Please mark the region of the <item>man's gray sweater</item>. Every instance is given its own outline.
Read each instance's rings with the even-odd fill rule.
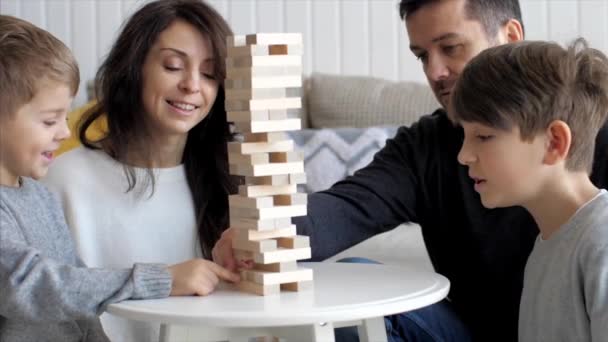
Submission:
[[[155,264],[137,264],[131,269],[92,269],[85,266],[78,256],[59,203],[50,192],[39,183],[24,177],[19,189],[0,185],[0,342],[24,341],[107,341],[97,316],[103,312],[108,304],[127,299],[163,298],[169,295],[171,287],[171,277],[165,265]]]

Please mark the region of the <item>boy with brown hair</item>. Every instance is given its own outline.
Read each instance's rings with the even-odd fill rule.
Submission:
[[[202,259],[192,260],[168,267],[161,264],[136,264],[130,269],[88,269],[78,257],[59,203],[46,188],[36,181],[45,175],[59,145],[70,133],[66,123],[66,115],[79,84],[79,73],[77,63],[68,48],[49,33],[25,21],[0,14],[0,294],[0,341],[108,341],[97,317],[111,303],[127,299],[162,298],[170,295],[209,294],[220,279],[238,281],[238,276],[211,262]]]
[[[468,166],[470,179],[486,208],[523,206],[533,217],[541,230],[525,268],[523,293],[520,304],[519,341],[604,341],[608,339],[608,223],[608,192],[597,188],[589,178],[594,155],[595,137],[606,120],[608,111],[608,59],[600,51],[589,48],[584,40],[579,39],[566,49],[550,42],[522,42],[495,47],[482,52],[467,65],[456,84],[451,102],[453,114],[464,130],[464,141],[458,157],[459,163]]]

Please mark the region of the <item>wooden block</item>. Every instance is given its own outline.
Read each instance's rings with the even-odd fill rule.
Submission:
[[[300,87],[302,86],[302,76],[300,75],[295,76],[291,75],[287,76],[268,76],[247,78],[231,79],[225,79],[225,88],[228,89],[263,88],[277,88]]]
[[[301,92],[299,93],[291,89],[295,88],[272,88],[266,89],[264,88],[250,89],[244,88],[246,89],[226,89],[225,94],[225,100],[238,100],[261,99],[271,99],[275,98],[296,97],[301,97]]]
[[[266,240],[254,241],[250,241],[239,238],[235,238],[232,242],[232,248],[235,249],[253,252],[258,253],[265,253],[275,251],[277,250],[277,241],[272,239]],[[236,230],[238,232],[242,230]]]
[[[243,111],[227,111],[227,121],[231,122],[244,121],[264,121],[269,120],[269,112],[266,110],[258,110],[254,111],[247,110]]]
[[[304,172],[304,167],[303,162],[280,163],[257,164],[253,165],[247,164],[229,164],[229,171],[231,175],[252,176],[265,176],[298,173]]]
[[[284,76],[301,76],[303,72],[302,65],[279,65],[275,66],[266,66],[244,67],[231,67],[227,68],[226,73],[226,79],[230,79],[232,80],[244,78],[246,79],[254,77]]]
[[[297,97],[293,98],[262,99],[242,100],[226,100],[225,107],[227,112],[242,111],[256,111],[280,109],[284,109],[301,108],[301,98]]]
[[[282,141],[277,141],[269,143],[263,142],[242,143],[240,142],[228,142],[228,152],[233,153],[248,154],[272,152],[284,152],[293,151],[293,147],[294,145],[292,140],[286,140]]]
[[[292,151],[288,152],[277,152],[269,153],[269,159],[271,163],[284,163],[299,162],[303,161],[303,153],[299,151]]]
[[[268,45],[268,50],[270,55],[303,55],[303,46],[300,44],[277,44],[273,45]]]
[[[247,67],[270,66],[302,66],[302,56],[296,55],[271,55],[269,56],[248,56],[230,57],[226,58],[226,68],[243,68]]]
[[[254,44],[261,45],[290,44],[302,44],[302,35],[299,33],[258,33],[254,34],[250,34],[246,36],[246,41],[249,46]]]
[[[242,272],[241,274],[244,274],[244,279],[259,284],[269,285],[274,284],[290,283],[294,282],[303,281],[309,281],[313,279],[313,274],[312,269],[301,268],[293,271],[277,272],[270,272],[254,270],[247,270]]]
[[[298,292],[299,291],[305,291],[310,290],[313,288],[314,284],[312,280],[310,281],[303,281],[291,283],[281,284],[280,286],[281,290]]]
[[[245,35],[239,35],[235,36],[229,36],[226,38],[227,46],[228,48],[247,45],[247,40]]]
[[[280,248],[274,251],[262,253],[253,253],[253,258],[254,262],[262,264],[278,263],[297,260],[308,259],[311,257],[311,253],[310,246],[306,248],[292,249],[284,249]]]
[[[262,164],[268,164],[270,161],[270,157],[269,153],[265,153],[245,154],[229,153],[228,156],[229,164],[247,164],[251,165]]]
[[[303,193],[294,193],[296,194],[280,195],[276,195],[272,197],[273,199],[274,206],[291,205],[307,205],[307,194]]]
[[[244,142],[265,142],[270,143],[289,140],[287,136],[284,132],[265,132],[261,133],[243,133]]]
[[[298,117],[294,119],[277,120],[259,121],[254,121],[248,122],[244,121],[240,122],[235,122],[235,125],[238,131],[244,132],[259,133],[267,132],[288,131],[297,130],[301,129],[301,121]]]
[[[278,247],[285,248],[293,248],[291,249],[310,247],[310,241],[308,236],[297,235],[295,236],[287,237],[283,237],[276,239]]]
[[[237,289],[240,291],[264,296],[267,295],[280,294],[280,285],[278,284],[266,285],[258,284],[245,280],[243,280],[236,284]]]
[[[269,53],[272,55],[285,55],[289,54],[289,50],[288,45],[283,44],[281,45],[270,45],[269,48]]]
[[[270,231],[285,228],[291,226],[291,219],[289,218],[274,219],[262,220],[249,219],[236,217],[230,217],[230,227],[237,229],[251,230],[262,231]]]
[[[289,178],[289,174],[283,175],[277,175],[257,177],[251,176],[246,176],[245,179],[246,184],[251,185],[290,185]]]
[[[229,204],[230,208],[234,207],[237,208],[251,208],[253,209],[258,208],[262,208],[273,207],[274,203],[273,197],[246,197],[238,195],[229,195]]]
[[[305,173],[302,173],[298,174],[291,174],[289,175],[291,184],[305,184],[306,182],[306,175]]]
[[[228,44],[227,51],[227,57],[248,56],[259,56],[270,55],[270,50],[269,46],[263,45],[246,45],[242,44],[238,45],[232,45]]]
[[[279,55],[303,55],[303,44],[280,44],[268,45],[256,44],[246,45],[246,40],[242,42],[238,40],[237,45],[233,44],[229,44],[227,50],[227,57],[248,56],[256,56]]]
[[[296,261],[288,261],[288,262],[269,264],[263,265],[265,264],[254,264],[253,270],[254,269],[255,270],[271,272],[280,272],[293,271],[298,269]]]
[[[296,226],[290,223],[289,227],[270,230],[263,231],[253,230],[244,230],[247,234],[247,238],[252,241],[257,241],[261,240],[277,238],[282,237],[287,237],[296,235]]]
[[[259,208],[251,208],[235,207],[230,209],[230,215],[237,217],[255,219],[260,220],[282,218],[286,217],[290,217],[305,216],[307,207],[306,205],[295,205],[291,206],[278,206]]]
[[[288,185],[277,185],[279,186],[271,185],[243,185],[239,186],[238,190],[240,195],[248,197],[257,197],[270,196],[284,194],[292,194],[297,192],[297,184],[290,184]]]
[[[268,110],[268,114],[269,120],[282,120],[287,119],[289,118],[288,109],[277,109],[273,110]]]

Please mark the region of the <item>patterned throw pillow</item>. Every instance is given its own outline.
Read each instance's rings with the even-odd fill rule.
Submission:
[[[394,126],[385,126],[381,127],[357,128],[309,129],[287,132],[290,139],[294,140],[297,150],[301,151],[304,156],[305,171],[307,176],[307,182],[300,191],[309,193],[327,189],[333,184],[358,170],[371,162],[375,153],[385,145],[387,139],[394,137],[398,127]]]

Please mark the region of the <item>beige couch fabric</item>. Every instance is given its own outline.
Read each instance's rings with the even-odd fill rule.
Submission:
[[[305,89],[305,118],[310,128],[363,127],[393,125],[404,125],[408,126],[415,121],[422,115],[432,113],[439,105],[428,85],[414,82],[396,82],[361,76],[345,76],[314,73],[306,80]]]

